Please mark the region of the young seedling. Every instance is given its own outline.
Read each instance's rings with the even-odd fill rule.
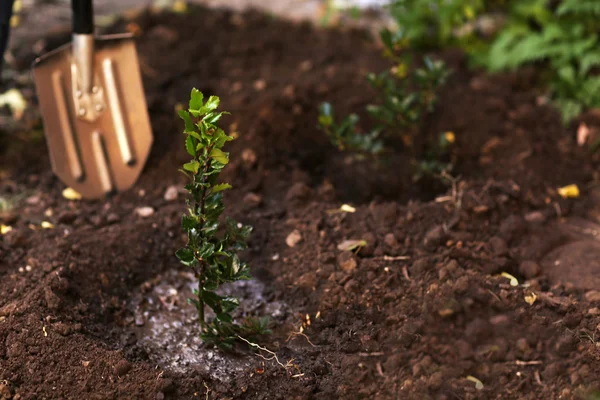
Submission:
[[[380,132],[375,131],[368,133],[362,133],[358,131],[357,124],[360,118],[355,114],[351,114],[345,117],[341,123],[336,123],[332,107],[330,103],[323,103],[319,108],[320,113],[318,121],[318,126],[328,137],[331,143],[336,146],[339,150],[344,151],[375,154],[380,153],[383,149],[383,144],[379,137]]]
[[[189,267],[194,273],[199,285],[194,291],[195,298],[189,300],[197,308],[202,339],[207,343],[218,345],[225,348],[232,348],[238,338],[269,333],[267,319],[248,318],[242,326],[234,323],[232,313],[239,305],[238,299],[219,295],[215,292],[222,284],[251,278],[248,265],[239,259],[238,252],[247,247],[246,241],[253,227],[235,222],[227,217],[223,232],[219,229],[221,216],[225,208],[223,201],[223,191],[232,187],[228,183],[217,183],[221,171],[229,163],[229,154],[222,150],[225,144],[235,138],[226,134],[218,125],[219,120],[227,113],[217,111],[220,100],[217,96],[211,96],[205,101],[202,93],[196,89],[192,89],[188,110],[182,110],[178,113],[185,123],[185,147],[192,159],[184,165],[181,171],[191,180],[185,187],[189,194],[187,201],[188,213],[182,217],[182,228],[188,238],[187,245],[177,251],[176,255],[182,264]],[[216,314],[212,321],[206,321],[205,310],[206,305]]]

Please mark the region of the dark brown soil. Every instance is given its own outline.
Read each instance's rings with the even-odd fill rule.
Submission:
[[[533,70],[493,77],[467,71],[461,54],[443,54],[455,71],[436,112],[419,128],[423,143],[450,129],[456,133],[457,182],[453,188],[412,183],[409,158],[400,153],[383,167],[367,162],[348,162],[347,155],[337,152],[316,128],[316,106],[325,99],[336,105],[339,114],[359,110],[375,96],[364,82],[364,72],[388,67],[377,49],[362,32],[324,31],[280,21],[256,13],[240,14],[195,8],[187,15],[140,16],[139,49],[155,139],[154,151],[136,188],[103,201],[72,202],[61,197],[62,185],[52,176],[44,147],[31,144],[22,158],[7,150],[0,196],[25,195],[18,208],[1,216],[14,230],[0,238],[0,399],[246,398],[251,399],[557,399],[584,398],[600,386],[599,293],[585,283],[597,278],[598,224],[596,158],[575,145],[573,130],[562,127],[557,113],[540,103]],[[153,279],[180,268],[173,254],[184,240],[178,228],[184,200],[165,201],[167,187],[185,182],[176,169],[187,159],[175,108],[186,101],[191,87],[221,96],[225,108],[233,113],[225,124],[240,137],[231,144],[232,162],[225,175],[235,188],[226,196],[229,213],[256,228],[246,256],[269,302],[281,302],[291,311],[274,320],[274,335],[264,344],[295,367],[287,369],[251,354],[219,355],[244,368],[231,370],[231,380],[220,379],[198,364],[175,370],[149,361],[157,359],[138,339],[132,300],[151,289]],[[364,239],[369,243],[356,254],[339,251],[336,245],[347,239]],[[583,191],[579,199],[562,200],[555,189],[573,183]],[[286,245],[286,237],[296,229],[303,239],[293,247]],[[156,212],[141,219],[133,210],[146,205]],[[343,202],[356,206],[355,213],[340,212]],[[517,277],[519,286],[511,286],[503,271]],[[53,222],[54,229],[34,229],[43,221]],[[481,380],[480,391],[468,376]]]

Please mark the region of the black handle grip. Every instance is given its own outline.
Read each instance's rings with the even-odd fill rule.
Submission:
[[[10,20],[12,15],[13,7],[14,0],[4,0],[0,5],[0,82],[2,81],[2,77],[1,77],[4,58],[4,54],[8,43],[10,30]]]
[[[6,0],[1,2],[0,7],[0,25],[9,25],[12,14],[14,0]]]
[[[72,0],[73,20],[73,27],[72,29],[74,34],[92,34],[94,31],[94,25],[93,4],[92,0]]]

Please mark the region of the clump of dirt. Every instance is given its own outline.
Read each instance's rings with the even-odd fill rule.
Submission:
[[[600,350],[595,340],[600,319],[598,290],[577,286],[593,269],[574,258],[568,264],[578,279],[566,283],[564,270],[547,262],[567,258],[559,249],[593,240],[599,213],[594,205],[597,157],[576,146],[572,132],[560,126],[558,114],[541,102],[530,71],[492,77],[466,71],[464,58],[455,52],[441,55],[456,69],[435,113],[420,128],[424,139],[452,129],[456,134],[457,180],[445,182],[447,193],[412,184],[408,158],[400,153],[394,166],[376,171],[371,164],[348,164],[315,127],[318,103],[329,99],[341,113],[359,110],[374,97],[364,80],[364,72],[388,67],[379,50],[359,31],[317,30],[306,24],[292,24],[253,12],[242,14],[193,7],[187,15],[143,15],[135,22],[142,33],[137,40],[156,142],[150,160],[136,188],[101,201],[69,201],[61,197],[62,185],[52,176],[45,148],[31,146],[27,168],[2,164],[7,176],[0,185],[1,196],[26,193],[19,206],[0,217],[13,230],[0,238],[0,394],[5,398],[224,398],[273,399],[379,398],[383,399],[584,398],[600,385]],[[258,281],[232,290],[251,299],[241,313],[272,314],[275,332],[264,345],[276,353],[283,366],[266,353],[225,354],[200,344],[194,334],[193,307],[184,305],[191,280],[173,255],[184,239],[179,228],[184,202],[163,196],[170,187],[184,184],[176,169],[187,159],[175,110],[193,86],[222,98],[225,108],[234,114],[225,125],[240,136],[229,148],[233,158],[225,173],[235,188],[225,196],[229,214],[256,228],[245,257]],[[580,185],[580,199],[562,199],[555,189],[566,184]],[[345,240],[365,240],[366,246],[351,252],[339,248]],[[133,211],[142,206],[153,208],[145,218]],[[40,229],[42,220],[52,222],[54,229]]]

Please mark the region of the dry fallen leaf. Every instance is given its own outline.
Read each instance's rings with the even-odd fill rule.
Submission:
[[[439,310],[438,313],[441,317],[447,317],[451,316],[455,313],[454,310],[453,310],[449,308],[446,308]]]
[[[347,204],[343,204],[340,208],[341,211],[345,212],[352,213],[356,212],[356,208],[353,207]]]
[[[47,221],[42,221],[40,226],[41,226],[42,229],[53,229],[54,227],[55,226],[51,223]]]
[[[344,241],[338,244],[337,249],[341,251],[350,251],[354,250],[358,248],[365,247],[368,243],[364,240],[344,240]]]
[[[296,229],[291,232],[286,238],[286,244],[290,247],[294,247],[302,240],[302,236],[299,230]]]
[[[537,295],[535,293],[531,292],[530,295],[526,295],[525,294],[524,299],[529,305],[533,305],[537,299]]]
[[[580,196],[580,192],[578,187],[576,184],[572,184],[559,188],[557,191],[560,196],[564,198],[577,198]]]
[[[172,11],[175,13],[185,13],[187,10],[187,2],[183,0],[176,0],[173,5],[172,7]]]
[[[0,224],[0,235],[4,235],[12,231],[14,229],[10,226],[4,225],[5,224]]]
[[[62,196],[67,199],[70,200],[80,200],[82,197],[80,193],[69,187],[66,187],[62,192]]]

